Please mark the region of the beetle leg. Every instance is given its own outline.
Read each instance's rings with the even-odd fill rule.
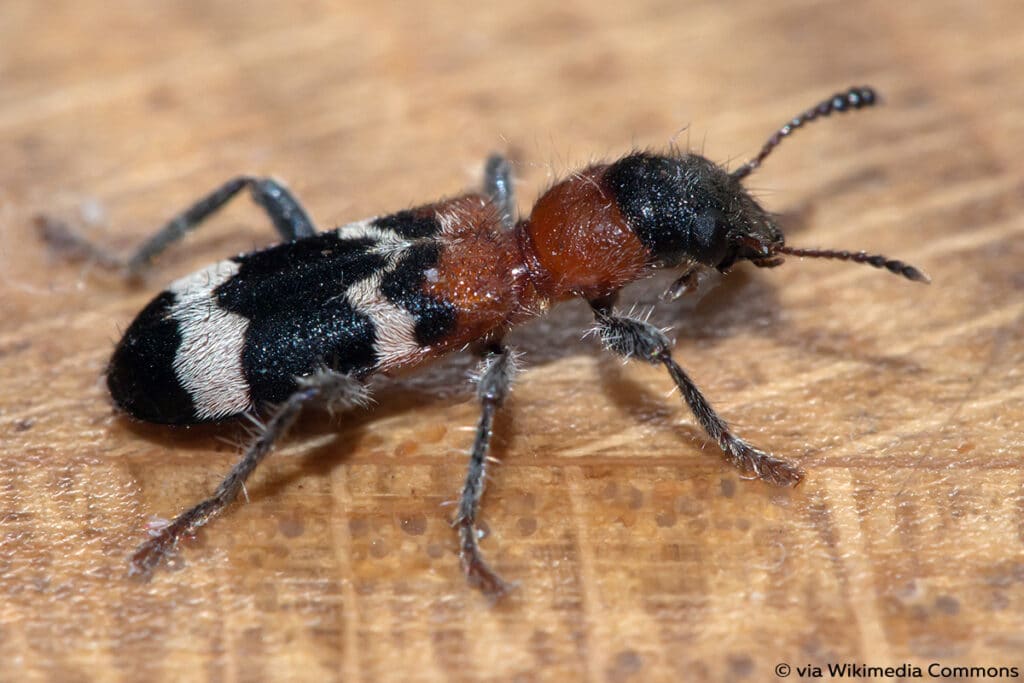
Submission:
[[[256,421],[260,431],[239,460],[219,485],[213,495],[178,516],[135,551],[129,559],[129,573],[147,578],[158,565],[173,554],[181,538],[193,533],[223,511],[243,491],[246,480],[271,451],[274,445],[294,423],[304,406],[313,401],[320,401],[332,406],[343,404],[350,406],[364,404],[368,398],[364,385],[350,376],[328,370],[324,370],[299,379],[299,388],[275,410],[265,424]]]
[[[503,156],[498,154],[491,154],[485,163],[484,180],[484,191],[498,209],[503,227],[507,230],[511,230],[515,225],[515,206],[512,169],[510,162]]]
[[[458,529],[460,544],[460,557],[462,566],[470,582],[492,600],[499,598],[514,588],[514,584],[507,583],[490,568],[483,558],[478,543],[479,539],[476,524],[481,498],[484,492],[489,451],[494,415],[508,395],[516,370],[515,356],[508,348],[494,344],[481,363],[477,381],[477,393],[482,409],[470,455],[468,470],[459,501],[458,512],[452,525]]]
[[[281,182],[270,178],[239,176],[228,181],[196,202],[173,218],[126,258],[118,257],[91,243],[62,222],[45,215],[37,217],[37,226],[42,238],[56,249],[72,258],[90,260],[105,268],[124,270],[129,277],[138,277],[156,256],[198,226],[244,189],[248,188],[253,198],[267,213],[279,235],[287,242],[314,235],[316,231],[309,217],[299,202]]]
[[[706,432],[720,447],[739,469],[753,472],[759,478],[782,486],[795,486],[803,476],[802,471],[794,464],[752,446],[734,434],[726,422],[719,416],[688,375],[672,358],[670,342],[663,332],[648,322],[615,314],[612,309],[612,298],[590,302],[596,317],[598,333],[606,349],[626,358],[638,358],[652,364],[664,365],[693,413]]]

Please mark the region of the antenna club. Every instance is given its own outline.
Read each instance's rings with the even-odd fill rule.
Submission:
[[[735,180],[741,180],[758,168],[767,156],[787,137],[807,123],[836,112],[840,113],[872,106],[880,102],[880,98],[875,90],[869,86],[854,86],[843,92],[837,93],[795,117],[778,129],[765,143],[757,156],[735,170],[731,175]]]

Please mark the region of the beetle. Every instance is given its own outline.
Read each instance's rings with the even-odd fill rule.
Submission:
[[[847,260],[885,269],[914,281],[929,282],[926,274],[904,262],[862,252],[801,249],[788,246],[775,219],[741,184],[786,137],[816,118],[872,106],[879,100],[871,87],[854,87],[828,98],[786,123],[768,139],[756,157],[731,172],[698,154],[634,152],[614,162],[590,165],[551,187],[536,202],[527,218],[516,219],[510,163],[497,154],[486,161],[483,189],[320,233],[296,198],[278,180],[251,176],[235,177],[176,216],[126,260],[117,259],[79,237],[58,221],[41,218],[42,236],[55,246],[138,275],[158,254],[246,189],[266,212],[283,241],[274,246],[221,261],[172,283],[140,312],[117,345],[105,375],[114,404],[131,417],[154,423],[189,425],[248,416],[258,425],[254,439],[213,494],[157,531],[130,556],[130,571],[147,577],[189,535],[225,509],[243,488],[243,484],[308,404],[348,407],[367,403],[366,380],[373,374],[411,368],[473,344],[482,349],[475,390],[482,408],[455,517],[462,567],[471,583],[493,598],[511,588],[482,558],[476,524],[484,488],[493,418],[508,394],[517,370],[517,355],[501,341],[509,329],[567,299],[582,298],[592,306],[596,330],[607,351],[665,367],[703,429],[736,466],[774,484],[794,486],[804,475],[796,465],[750,445],[731,430],[672,356],[672,346],[665,333],[644,320],[615,311],[618,290],[660,268],[680,273],[667,294],[673,299],[692,289],[703,270],[726,272],[744,260],[758,267],[778,267],[787,255]]]

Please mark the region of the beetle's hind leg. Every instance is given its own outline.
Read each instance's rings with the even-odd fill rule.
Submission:
[[[231,504],[243,489],[246,480],[271,451],[275,444],[295,422],[304,406],[312,402],[321,402],[331,407],[361,405],[368,401],[365,386],[351,376],[328,370],[322,370],[308,377],[300,378],[298,389],[276,409],[265,423],[257,422],[259,431],[240,459],[220,484],[212,496],[179,515],[166,526],[158,530],[151,539],[141,545],[131,556],[129,562],[129,573],[147,578],[158,565],[173,554],[181,538],[192,534]]]
[[[316,231],[308,215],[299,202],[283,184],[275,179],[239,176],[228,181],[196,202],[173,218],[126,258],[117,256],[90,242],[57,219],[44,215],[38,216],[36,222],[41,237],[56,250],[74,260],[87,260],[108,269],[124,271],[128,277],[139,276],[154,258],[213,214],[244,189],[248,188],[255,202],[260,205],[271,219],[278,234],[287,241],[313,236]]]
[[[597,332],[606,349],[626,358],[638,358],[652,364],[664,365],[693,413],[706,432],[721,448],[735,465],[742,470],[751,471],[759,478],[782,486],[794,486],[802,479],[803,473],[796,465],[754,447],[734,434],[726,422],[719,416],[688,375],[672,358],[670,342],[662,331],[646,321],[614,314],[611,299],[591,301],[597,324]]]
[[[510,230],[515,226],[516,218],[512,166],[507,158],[499,154],[491,154],[485,163],[484,176],[484,191],[498,209],[502,225],[505,229]]]
[[[458,505],[458,511],[453,523],[459,534],[460,558],[462,566],[470,583],[481,590],[489,598],[495,601],[515,586],[506,582],[491,569],[482,557],[476,523],[482,496],[484,492],[494,416],[508,395],[516,370],[515,356],[508,348],[494,344],[482,361],[477,377],[477,393],[482,409],[470,455],[468,470]]]

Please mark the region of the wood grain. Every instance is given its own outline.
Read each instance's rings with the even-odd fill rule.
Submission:
[[[1024,211],[1024,90],[1019,86],[1024,12],[1019,2],[763,2],[503,3],[152,2],[111,4],[7,0],[0,7],[0,653],[0,679],[23,681],[773,680],[775,666],[838,663],[1021,666],[1024,647],[1024,390]],[[515,334],[528,366],[496,428],[498,467],[485,497],[485,553],[521,589],[493,609],[460,576],[448,519],[477,412],[464,376],[472,361],[456,357],[421,374],[379,382],[377,410],[337,420],[311,414],[251,481],[248,498],[184,549],[178,568],[141,585],[125,578],[125,560],[153,516],[171,516],[212,489],[236,456],[240,428],[173,430],[129,423],[112,412],[99,379],[117,333],[164,283],[214,259],[272,241],[268,222],[242,200],[160,262],[146,286],[134,289],[89,267],[60,265],[33,237],[30,218],[40,210],[75,219],[97,240],[126,250],[188,201],[239,171],[270,173],[288,180],[322,226],[402,208],[478,183],[481,160],[495,148],[515,155],[523,211],[552,178],[590,161],[675,141],[734,164],[752,154],[772,128],[836,88],[871,83],[886,96],[886,108],[813,125],[788,141],[750,181],[770,208],[786,214],[791,244],[879,250],[927,269],[935,283],[923,288],[858,266],[794,260],[775,271],[738,270],[695,298],[657,308],[655,322],[675,328],[678,358],[743,436],[806,467],[809,478],[793,492],[745,480],[721,461],[656,368],[621,365],[578,337],[589,320],[583,307],[570,304]],[[652,305],[666,279],[633,286],[626,298]]]

